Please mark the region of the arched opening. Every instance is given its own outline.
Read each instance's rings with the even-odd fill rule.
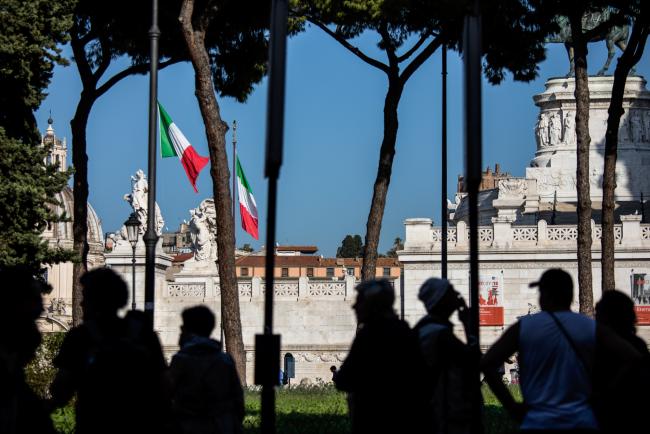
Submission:
[[[290,385],[290,380],[295,377],[295,360],[294,356],[290,353],[286,353],[284,356],[284,372],[282,380],[282,384]]]

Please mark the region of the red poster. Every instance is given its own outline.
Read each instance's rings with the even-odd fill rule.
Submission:
[[[503,290],[503,277],[501,272],[496,272],[492,275],[484,275],[480,276],[479,285],[479,324],[482,326],[499,326],[504,324],[504,311],[502,302]]]
[[[637,318],[637,323],[641,325],[650,325],[650,278],[648,277],[648,273],[640,272],[636,272],[633,270],[630,277],[631,288],[631,292],[630,294],[635,304],[635,311]]]

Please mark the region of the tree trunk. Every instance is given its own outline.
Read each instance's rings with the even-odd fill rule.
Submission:
[[[637,18],[625,51],[618,60],[614,75],[614,80],[608,113],[607,129],[606,134],[603,185],[601,256],[602,290],[611,290],[616,288],[615,275],[615,253],[614,220],[616,177],[615,171],[617,159],[618,135],[621,117],[624,113],[622,106],[625,86],[627,77],[633,67],[638,61],[643,51],[648,34],[648,29],[644,25],[645,21]]]
[[[242,336],[238,289],[235,270],[234,249],[234,223],[231,206],[230,175],[226,151],[226,139],[227,125],[221,118],[212,80],[209,54],[205,46],[205,31],[207,27],[206,10],[201,10],[193,14],[194,0],[184,0],[179,18],[195,74],[196,95],[204,122],[210,155],[211,165],[210,171],[213,182],[213,189],[216,213],[217,231],[216,237],[219,257],[217,261],[220,281],[222,311],[226,348],[234,359],[242,382],[246,384],[246,359]]]
[[[365,241],[362,270],[362,280],[374,279],[376,275],[377,252],[386,200],[392,170],[398,127],[398,106],[403,90],[403,83],[396,77],[389,76],[389,85],[384,104],[384,134],[381,147],[377,174],[373,191],[373,196],[367,222],[367,229]]]
[[[87,270],[87,259],[89,248],[87,239],[88,227],[87,221],[88,215],[87,207],[89,194],[87,165],[88,161],[86,135],[86,130],[90,112],[95,99],[94,92],[83,90],[71,123],[72,141],[72,163],[74,168],[73,189],[73,249],[79,258],[73,265],[72,317],[74,326],[81,324],[83,316],[81,305],[82,293],[80,278]]]
[[[592,317],[594,312],[592,285],[592,259],[591,250],[592,242],[590,184],[589,157],[590,140],[589,127],[589,113],[590,103],[588,74],[587,67],[587,42],[582,36],[581,14],[571,18],[571,26],[574,52],[575,76],[576,122],[577,152],[577,169],[576,169],[578,229],[577,250],[579,298],[579,308],[581,313]]]

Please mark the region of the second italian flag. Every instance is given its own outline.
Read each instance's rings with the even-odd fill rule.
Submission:
[[[242,228],[255,239],[258,240],[258,216],[256,202],[252,192],[252,190],[246,178],[238,157],[236,157],[236,172],[238,188],[238,193],[240,208],[240,212],[242,224]]]

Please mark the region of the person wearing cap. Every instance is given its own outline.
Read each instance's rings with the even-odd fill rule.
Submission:
[[[393,309],[395,297],[393,286],[386,279],[364,281],[356,287],[357,297],[353,307],[358,323],[358,330],[345,361],[333,377],[337,389],[347,392],[353,433],[415,433],[416,398],[415,394],[418,377],[417,372],[412,365],[417,356],[417,350],[415,341],[408,325],[397,317]]]
[[[476,432],[475,420],[471,416],[473,406],[480,402],[472,371],[474,364],[478,357],[475,337],[468,335],[469,328],[467,327],[468,313],[465,301],[446,279],[430,278],[421,286],[418,296],[426,308],[427,313],[414,327],[420,353],[426,367],[421,385],[427,402],[427,409],[423,423],[427,432],[446,433],[467,433]],[[455,311],[459,312],[459,317],[464,327],[468,344],[464,343],[455,336],[450,318]]]
[[[568,433],[581,433],[598,432],[599,426],[592,403],[594,397],[593,376],[597,341],[601,351],[618,353],[626,356],[630,347],[604,328],[597,328],[596,322],[589,317],[570,311],[573,298],[573,281],[568,273],[560,269],[548,269],[539,280],[528,285],[539,288],[539,303],[541,312],[522,317],[499,338],[484,356],[481,364],[486,380],[497,397],[514,418],[520,423],[521,432]],[[498,366],[518,351],[521,390],[524,400],[523,404],[516,402],[497,374]]]

